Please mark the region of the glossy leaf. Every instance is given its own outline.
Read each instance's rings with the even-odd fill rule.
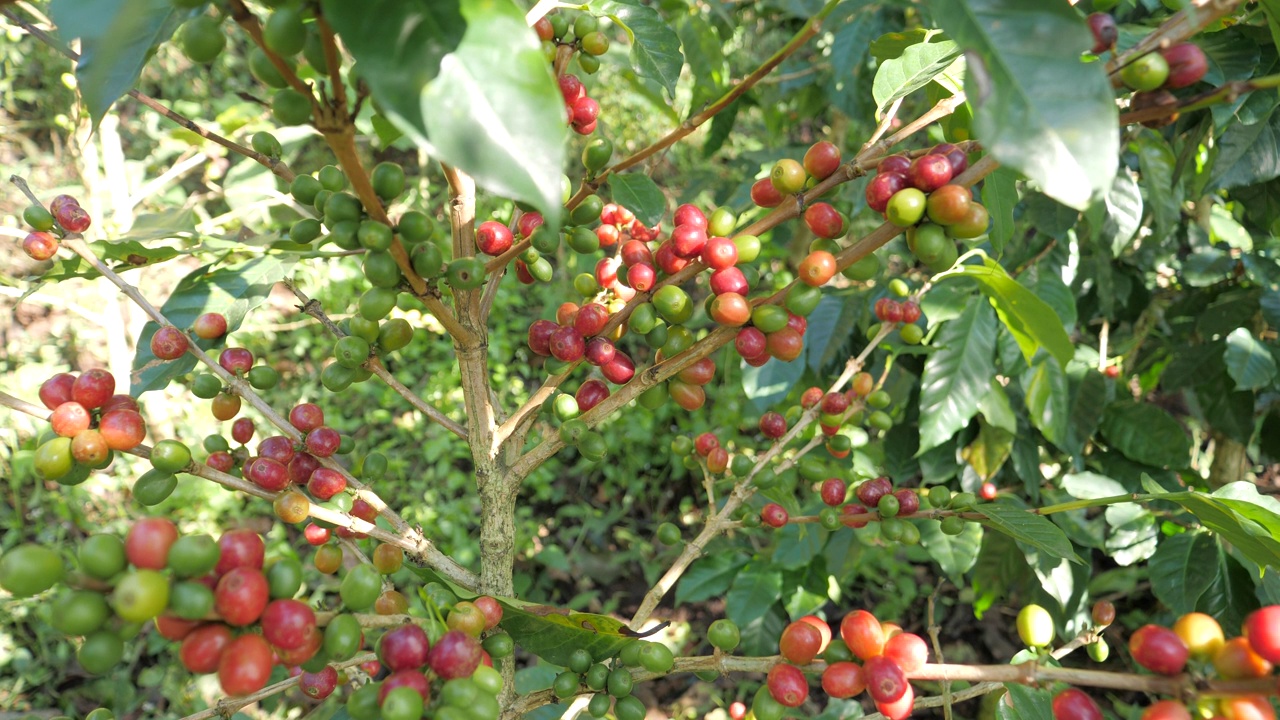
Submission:
[[[1174,183],[1174,171],[1176,159],[1172,150],[1162,136],[1152,130],[1144,129],[1135,144],[1141,171],[1139,184],[1147,191],[1147,205],[1151,206],[1158,233],[1167,234],[1179,221],[1182,196],[1181,186]]]
[[[983,539],[984,529],[980,523],[966,523],[962,532],[958,535],[951,536],[941,532],[939,521],[933,520],[915,521],[921,535],[921,545],[946,576],[958,585],[963,586],[963,577],[976,563]]]
[[[1004,502],[997,501],[977,504],[973,509],[986,518],[983,524],[1056,559],[1063,559],[1078,563],[1082,561],[1076,554],[1070,542],[1062,530],[1045,517]]]
[[[862,304],[853,296],[825,293],[818,306],[808,317],[808,327],[806,331],[806,353],[809,367],[816,372],[820,372],[825,367],[838,360],[839,353],[846,345],[845,341],[855,330]]]
[[[1091,36],[1078,12],[1065,3],[1043,3],[1036,0],[934,0],[928,3],[938,22],[967,54],[966,91],[975,108],[974,133],[1000,162],[1034,180],[1049,195],[1074,208],[1083,209],[1107,192],[1115,175],[1117,146],[1115,98],[1102,63],[1081,63],[1078,55],[1092,44]]]
[[[573,650],[585,647],[594,657],[605,658],[614,656],[627,644],[636,640],[621,633],[627,627],[620,621],[604,615],[571,612],[558,608],[543,606],[519,604],[499,599],[503,607],[501,626],[521,648],[553,664],[566,665]]]
[[[768,565],[753,564],[744,569],[736,578],[725,597],[726,603],[725,608],[726,616],[743,628],[765,616],[773,605],[782,599],[783,578],[780,571],[770,569]]]
[[[625,207],[633,212],[638,220],[646,226],[651,227],[659,222],[666,213],[666,199],[661,190],[653,180],[643,173],[610,174],[608,181],[614,202]]]
[[[219,312],[227,318],[229,333],[237,329],[248,312],[265,301],[274,285],[289,273],[296,259],[291,256],[267,256],[210,271],[207,266],[196,269],[183,278],[160,309],[161,314],[177,327],[187,330],[198,316],[207,312]],[[173,361],[159,361],[150,351],[150,339],[159,328],[155,322],[147,322],[138,338],[131,376],[130,394],[135,397],[147,391],[162,389],[172,380],[191,371],[198,361],[189,353]],[[198,345],[207,350],[221,344],[222,340],[207,341],[199,339]]]
[[[1160,601],[1177,615],[1193,611],[1205,588],[1204,578],[1205,569],[1216,565],[1216,544],[1211,535],[1204,533],[1185,533],[1164,540],[1150,559],[1149,568],[1152,591]]]
[[[684,61],[678,36],[654,9],[635,0],[593,0],[589,5],[595,13],[608,15],[625,30],[631,42],[630,57],[632,67],[639,76],[656,81],[673,97]]]
[[[724,595],[741,569],[747,564],[747,558],[738,554],[723,552],[709,555],[694,562],[682,576],[676,587],[675,603],[700,602]]]
[[[985,257],[983,265],[965,264],[948,273],[975,279],[984,294],[991,299],[1002,321],[1016,339],[1025,359],[1029,362],[1042,346],[1064,366],[1074,356],[1074,348],[1063,327],[1063,322],[1049,305],[1011,277],[999,263]]]
[[[944,443],[967,424],[977,412],[979,401],[988,389],[988,381],[995,374],[994,357],[996,328],[995,315],[986,303],[972,302],[959,317],[944,325],[933,342],[934,352],[926,362],[921,382],[920,413],[920,453]]]
[[[55,0],[50,4],[49,11],[64,41],[79,37],[81,55],[76,67],[77,85],[95,128],[115,101],[134,88],[153,48],[171,37],[181,22],[192,14],[188,11],[180,11],[170,0]]]
[[[1280,111],[1273,109],[1265,120],[1252,125],[1232,124],[1223,134],[1219,142],[1219,152],[1213,168],[1212,182],[1217,187],[1224,189],[1264,182],[1280,177]]]
[[[1037,689],[1014,683],[1006,683],[1009,701],[996,703],[996,715],[999,720],[1054,720],[1054,714],[1052,710],[1052,694],[1047,690]]]
[[[801,357],[791,362],[784,362],[772,357],[763,366],[753,367],[742,361],[742,385],[744,392],[755,408],[761,412],[785,397],[803,375],[806,365],[803,352]]]
[[[1123,484],[1111,478],[1091,472],[1076,473],[1064,475],[1060,482],[1062,488],[1074,498],[1083,499],[1092,499],[1117,496],[1128,492]]]
[[[1121,504],[1107,507],[1104,514],[1108,527],[1108,532],[1104,547],[1119,566],[1130,566],[1149,559],[1157,548],[1157,539],[1160,534],[1155,516],[1148,509],[1136,504]]]
[[[1248,390],[1255,390],[1268,386],[1275,377],[1277,369],[1274,357],[1265,345],[1259,341],[1245,328],[1237,328],[1227,336],[1224,358],[1228,372],[1238,388]]]
[[[955,63],[961,52],[955,42],[943,41],[942,42],[918,43],[905,47],[898,58],[881,60],[873,84],[873,96],[876,103],[876,117],[880,116],[891,103],[921,88]]]
[[[1108,405],[1102,421],[1101,432],[1108,442],[1127,457],[1138,462],[1159,467],[1184,468],[1189,460],[1191,441],[1184,429],[1169,413],[1158,406],[1130,401],[1123,401]]]
[[[981,201],[988,211],[991,222],[988,238],[996,255],[1001,255],[1006,244],[1012,239],[1014,232],[1014,207],[1018,204],[1019,198],[1016,185],[1017,174],[1008,168],[1002,166],[993,171],[983,182],[981,192]]]

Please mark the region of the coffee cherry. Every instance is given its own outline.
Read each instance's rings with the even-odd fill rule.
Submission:
[[[865,198],[868,205],[872,210],[881,213],[885,212],[890,199],[897,193],[909,185],[905,174],[897,172],[884,172],[877,175],[869,182],[865,191]]]
[[[737,267],[730,267],[714,271],[709,280],[709,287],[714,294],[719,295],[732,292],[745,296],[750,292],[750,286],[743,271]]]
[[[878,655],[866,659],[863,668],[863,678],[866,683],[868,692],[877,703],[889,703],[898,700],[906,693],[909,683],[903,670],[891,659],[883,655]]]
[[[841,153],[838,147],[829,141],[819,141],[810,147],[806,152],[803,159],[803,166],[807,173],[818,180],[824,180],[838,169],[841,159]]]
[[[1208,62],[1205,54],[1199,46],[1193,43],[1186,42],[1173,45],[1160,51],[1168,66],[1168,76],[1164,84],[1165,89],[1178,89],[1192,85],[1204,78],[1208,68]]]
[[[780,528],[786,525],[789,519],[789,515],[785,508],[776,503],[767,503],[761,511],[760,516],[763,523],[773,528]]]
[[[482,651],[478,640],[459,631],[449,630],[430,649],[427,660],[429,666],[436,675],[447,680],[471,675],[480,664]]]
[[[1248,640],[1253,651],[1266,660],[1274,664],[1280,664],[1280,605],[1269,605],[1252,613],[1246,618],[1243,629],[1243,634]]]
[[[829,664],[822,676],[822,688],[829,696],[842,699],[855,697],[866,688],[861,667],[853,662],[843,661],[837,661]]]
[[[1103,714],[1097,703],[1084,692],[1076,688],[1069,688],[1056,694],[1052,701],[1052,709],[1054,720],[1102,720]]]
[[[827,505],[833,507],[838,507],[844,502],[847,492],[846,485],[844,481],[838,478],[829,478],[823,481],[820,490],[820,495],[823,502]]]
[[[1222,717],[1228,720],[1274,720],[1275,712],[1268,697],[1261,695],[1247,695],[1222,698],[1219,702]]]
[[[732,652],[738,645],[740,641],[740,631],[732,621],[725,619],[721,619],[713,622],[708,629],[707,637],[712,646],[724,652]]]
[[[1118,30],[1114,17],[1104,12],[1094,12],[1087,17],[1087,22],[1094,39],[1094,44],[1089,52],[1097,55],[1114,48],[1118,38]]]
[[[1249,639],[1243,636],[1229,640],[1222,644],[1212,657],[1212,663],[1218,675],[1226,679],[1235,679],[1264,677],[1271,672],[1273,665],[1253,650],[1249,643]]]
[[[1175,623],[1172,629],[1184,643],[1187,647],[1191,657],[1201,660],[1206,660],[1213,657],[1223,645],[1225,641],[1222,628],[1214,618],[1204,613],[1193,612],[1182,615]]]
[[[845,234],[844,219],[834,207],[824,202],[819,202],[811,205],[805,209],[804,219],[807,226],[814,235],[820,238],[835,238]]]
[[[489,256],[497,256],[503,254],[512,247],[514,240],[511,230],[503,223],[490,220],[480,224],[476,231],[476,243],[480,250]]]
[[[907,187],[894,194],[887,203],[885,210],[885,215],[889,222],[900,227],[908,227],[916,224],[924,215],[926,208],[926,198],[925,193],[914,187]]]
[[[799,265],[798,274],[800,280],[811,287],[820,287],[830,280],[837,271],[837,265],[835,257],[829,252],[819,250],[810,253]]]
[[[807,174],[803,166],[797,161],[785,158],[776,162],[771,171],[769,179],[776,191],[781,195],[788,195],[801,192],[804,188]]]
[[[865,660],[882,654],[885,642],[883,630],[879,621],[869,612],[862,610],[857,610],[849,613],[841,620],[840,631],[841,637],[850,650],[860,659]],[[862,507],[857,509],[862,512]]]
[[[1189,655],[1187,646],[1178,635],[1171,630],[1153,624],[1149,624],[1140,628],[1130,637],[1129,644],[1130,653],[1138,664],[1159,674],[1175,675],[1181,672],[1185,666]]]
[[[764,333],[755,327],[746,327],[739,331],[735,339],[735,348],[742,357],[748,360],[767,355],[767,339]]]
[[[103,406],[113,394],[115,389],[115,378],[105,370],[96,368],[87,371],[75,379],[71,387],[71,399],[90,410]]]
[[[733,327],[742,326],[750,320],[751,310],[749,301],[739,293],[729,292],[715,296],[710,305],[709,314],[714,321],[720,324]]]
[[[1120,70],[1120,78],[1125,85],[1134,90],[1142,91],[1155,90],[1163,85],[1168,77],[1170,68],[1168,63],[1160,53],[1154,52],[1139,57]]]
[[[822,636],[814,626],[806,622],[796,621],[789,624],[782,633],[779,640],[780,654],[789,662],[799,665],[809,664],[820,652],[822,644]]]
[[[1140,717],[1140,720],[1192,720],[1192,715],[1181,703],[1171,700],[1161,700],[1145,709]]]
[[[247,634],[238,637],[228,643],[222,653],[217,668],[220,686],[225,694],[234,697],[251,694],[265,686],[274,663],[274,657],[270,645],[261,635]]]
[[[926,154],[915,159],[906,173],[908,182],[913,187],[925,193],[931,193],[949,183],[953,176],[953,169],[947,156],[938,154]]]
[[[1017,630],[1020,638],[1027,646],[1035,648],[1048,646],[1053,641],[1055,633],[1054,622],[1048,611],[1039,605],[1031,604],[1022,608],[1018,614],[1016,621]]]
[[[23,544],[5,551],[0,557],[0,586],[17,597],[27,597],[45,591],[61,580],[65,572],[63,561],[57,553],[43,546],[32,544]],[[101,562],[96,567],[100,570],[106,568],[108,559],[113,567],[116,548],[100,553],[105,557],[109,553],[113,556]]]
[[[46,261],[55,256],[59,247],[59,240],[49,232],[35,231],[26,235],[22,243],[22,250],[32,259],[38,261]]]
[[[809,690],[807,681],[802,671],[793,665],[781,663],[772,667],[767,676],[767,686],[770,694],[777,702],[787,707],[798,707],[808,698]]]
[[[146,569],[136,569],[128,572],[119,579],[112,594],[112,601],[116,614],[127,622],[140,623],[156,618],[168,605],[169,585],[167,578],[157,571]]]

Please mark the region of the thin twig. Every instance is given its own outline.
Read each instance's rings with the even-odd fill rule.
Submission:
[[[238,698],[225,698],[210,708],[184,717],[180,720],[205,720],[218,716],[229,718],[245,707],[266,698],[286,691],[297,685],[301,679],[299,675],[265,687],[254,693]],[[356,666],[377,659],[376,653],[368,652],[338,663],[330,663],[333,667],[340,670]]]

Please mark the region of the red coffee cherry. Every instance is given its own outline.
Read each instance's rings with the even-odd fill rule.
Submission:
[[[789,662],[799,665],[805,665],[813,661],[819,652],[822,644],[822,636],[814,626],[806,622],[800,621],[795,621],[786,626],[780,637],[779,643],[781,656]]]
[[[908,489],[901,489],[892,493],[899,502],[899,515],[908,515],[916,513],[919,509],[920,505],[920,497],[915,491]]]
[[[269,678],[275,658],[269,645],[259,634],[245,634],[231,641],[223,651],[218,667],[218,676],[223,692],[232,697],[248,695],[262,689]]]
[[[920,636],[912,633],[898,633],[889,637],[884,646],[884,655],[895,662],[907,675],[913,673],[924,667],[928,658],[928,645]]]
[[[153,355],[157,358],[163,360],[173,360],[182,356],[187,350],[189,343],[186,335],[176,328],[171,326],[163,326],[154,333],[150,342],[150,348]]]
[[[95,368],[85,372],[75,379],[71,389],[71,399],[79,403],[85,408],[90,410],[98,408],[105,404],[114,393],[116,384],[113,376],[106,370]]]
[[[774,528],[780,528],[787,524],[789,517],[788,512],[780,505],[776,503],[768,503],[761,511],[761,519],[764,524]]]
[[[1099,627],[1104,627],[1108,626],[1114,621],[1116,613],[1114,605],[1108,601],[1102,600],[1096,602],[1093,606],[1091,612],[1091,617],[1095,625]]]
[[[481,661],[482,650],[478,640],[457,630],[450,630],[444,634],[428,653],[428,665],[436,675],[446,680],[471,676]]]
[[[219,580],[214,592],[216,612],[229,624],[235,626],[243,626],[251,624],[258,620],[268,604],[269,592],[267,580],[260,570],[244,567],[238,567],[228,572]]]
[[[1069,688],[1054,695],[1052,702],[1052,709],[1055,720],[1103,720],[1103,714],[1096,702],[1087,694],[1076,688]]]
[[[551,352],[549,347],[550,337],[559,327],[555,322],[541,319],[530,324],[528,331],[528,345],[531,351],[538,355],[545,356],[550,356]]]
[[[676,210],[673,217],[673,221],[676,226],[681,226],[688,225],[706,229],[708,225],[707,219],[702,210],[691,204],[682,204]]]
[[[845,661],[829,664],[822,676],[822,688],[829,696],[842,699],[854,697],[862,693],[866,686],[862,674],[862,668],[857,664]]]
[[[745,297],[750,292],[750,287],[743,272],[738,267],[730,267],[714,271],[709,280],[709,286],[714,294],[719,295],[730,293],[735,293]]]
[[[573,362],[579,360],[585,352],[585,343],[583,337],[571,325],[557,328],[552,334],[549,341],[549,346],[552,356],[564,362]]]
[[[830,239],[839,237],[844,234],[844,219],[834,207],[824,202],[819,202],[811,205],[805,209],[804,216],[805,223],[813,234],[818,237]]]
[[[1250,614],[1244,623],[1243,632],[1254,652],[1269,662],[1275,664],[1280,664],[1280,605],[1269,605]]]
[[[781,663],[772,667],[767,676],[767,685],[770,695],[778,702],[787,707],[798,707],[808,698],[809,690],[807,681],[802,671],[793,665]]]
[[[321,546],[326,544],[330,538],[331,534],[330,530],[312,523],[307,525],[304,529],[304,537],[309,544],[313,546]],[[336,566],[331,572],[337,570]]]
[[[767,437],[773,439],[781,438],[787,432],[787,424],[785,418],[780,414],[776,412],[766,412],[761,418],[759,422],[759,427],[762,433]]]
[[[42,231],[33,231],[25,236],[22,243],[23,252],[34,260],[42,262],[50,259],[55,256],[60,245],[58,239],[50,233]]]
[[[345,477],[340,473],[327,467],[318,467],[312,472],[307,484],[307,490],[314,497],[325,502],[346,489],[347,483]]]
[[[1181,703],[1171,700],[1161,700],[1145,709],[1141,716],[1141,720],[1192,720],[1192,715]]]
[[[601,366],[601,372],[608,381],[616,385],[623,385],[629,382],[635,374],[635,365],[629,356],[621,352],[616,352],[610,361]]]
[[[231,435],[234,441],[243,445],[248,443],[252,438],[255,431],[255,424],[251,418],[238,418],[232,425]]]
[[[902,317],[902,322],[909,324],[914,324],[921,318],[921,311],[919,305],[911,300],[900,302],[900,306]]]
[[[1107,13],[1095,12],[1088,16],[1087,21],[1094,38],[1094,44],[1090,51],[1094,54],[1100,54],[1115,47],[1118,37],[1118,29],[1114,17]]]
[[[865,661],[871,658],[881,655],[886,641],[881,624],[871,613],[864,610],[857,610],[849,613],[842,619],[840,627],[841,637],[852,652],[859,658]]]
[[[125,538],[125,553],[129,562],[139,568],[159,570],[166,568],[169,549],[179,536],[177,529],[173,522],[165,518],[144,518],[137,521],[132,525]]]
[[[295,649],[303,646],[308,638],[309,630],[316,626],[316,616],[308,605],[300,601],[291,599],[279,599],[270,602],[262,613],[261,620],[263,635],[271,645],[284,649]]]
[[[874,507],[878,504],[881,497],[892,492],[892,485],[890,479],[884,476],[880,476],[872,480],[866,481],[859,485],[856,491],[859,502],[868,507]]]
[[[220,338],[227,333],[228,323],[224,315],[217,313],[203,313],[193,322],[192,331],[198,338],[207,340]]]
[[[712,433],[705,432],[696,437],[694,446],[695,450],[698,454],[704,457],[708,455],[712,449],[719,446],[718,438]]]
[[[599,380],[591,379],[583,383],[579,388],[575,396],[580,412],[587,412],[611,395],[608,386]]]
[[[853,520],[848,516],[854,516],[867,514],[867,509],[861,505],[852,504],[841,507],[841,522],[845,525],[852,528],[860,528],[864,527],[868,524],[869,520],[865,519],[861,520]]]
[[[747,708],[745,704],[739,701],[735,701],[729,706],[728,713],[731,719],[732,720],[743,720],[745,717],[747,712]]]
[[[803,158],[802,163],[807,173],[818,180],[824,180],[838,169],[841,159],[840,149],[834,144],[828,141],[819,141],[811,146],[806,152]]]
[[[767,357],[767,339],[764,333],[754,327],[746,327],[739,331],[735,339],[735,348],[743,358],[749,360],[763,356]]]
[[[912,687],[908,684],[902,697],[895,701],[889,702],[875,702],[876,710],[891,720],[904,720],[912,713],[914,698],[914,692]]]
[[[953,176],[953,169],[947,155],[929,154],[920,157],[913,161],[907,172],[907,177],[909,184],[927,194],[949,183]]]
[[[1189,86],[1203,79],[1208,69],[1207,59],[1202,49],[1194,43],[1184,42],[1172,46],[1160,51],[1169,66],[1169,73],[1164,85],[1166,89],[1177,89]]]
[[[911,165],[911,159],[904,155],[896,154],[884,158],[877,166],[877,174],[884,174],[894,172],[905,174]]]
[[[300,676],[298,686],[302,693],[313,700],[323,700],[332,694],[336,688],[339,680],[337,669],[327,665],[318,672],[314,673],[304,671]]]
[[[268,491],[277,492],[284,489],[290,484],[291,480],[287,466],[271,458],[258,457],[249,459],[245,464],[244,469],[244,476],[255,484]]]
[[[307,452],[316,457],[329,457],[336,453],[341,442],[341,435],[331,427],[323,426],[310,431],[307,435],[304,442]]]
[[[179,652],[180,663],[190,672],[196,674],[204,674],[216,671],[223,652],[232,639],[230,630],[226,625],[219,623],[210,623],[196,628],[183,639]]]
[[[866,660],[863,667],[863,676],[869,692],[874,700],[879,703],[889,703],[900,699],[906,691],[909,684],[906,676],[902,669],[891,659],[883,655],[877,655]]]
[[[47,380],[39,387],[39,396],[42,403],[48,410],[54,410],[61,404],[72,401],[72,389],[77,377],[70,373],[57,373]]]
[[[770,177],[765,177],[756,181],[752,186],[750,193],[752,201],[759,207],[768,208],[776,207],[781,204],[783,200],[783,196],[776,188],[773,184]]]
[[[1142,666],[1159,674],[1174,675],[1181,673],[1185,667],[1189,654],[1188,648],[1178,635],[1171,630],[1157,625],[1149,624],[1140,628],[1130,637],[1129,646],[1131,654],[1136,662]]]
[[[377,646],[378,657],[381,663],[393,671],[410,669],[416,670],[426,665],[430,644],[426,633],[417,625],[409,623],[392,630],[383,635]]]
[[[503,607],[495,598],[488,596],[481,596],[472,601],[482,612],[486,617],[485,629],[491,629],[499,624],[503,616]]]
[[[56,408],[50,417],[50,421],[53,431],[61,437],[75,437],[89,428],[91,421],[90,412],[80,404],[71,400],[61,404]]]
[[[88,213],[76,202],[60,205],[54,213],[59,225],[69,232],[76,233],[82,233],[91,225],[91,219]]]
[[[319,427],[324,425],[324,414],[320,407],[311,403],[300,403],[292,408],[289,415],[290,424],[303,433],[307,433]]]
[[[491,256],[501,255],[511,248],[514,243],[514,238],[510,229],[501,222],[490,220],[480,224],[475,233],[476,243],[481,252]]]
[[[824,504],[833,507],[838,507],[844,502],[847,494],[847,486],[845,482],[838,478],[828,478],[821,483],[820,492],[820,496]]]
[[[249,350],[242,348],[228,348],[223,350],[219,357],[219,364],[230,373],[234,375],[245,375],[252,367],[254,359],[252,354]]]
[[[1225,641],[1212,657],[1212,663],[1219,676],[1225,679],[1232,679],[1264,677],[1271,672],[1273,665],[1253,650],[1247,638],[1242,636]]]
[[[265,545],[261,537],[256,532],[246,529],[225,531],[219,539],[219,558],[214,574],[223,575],[236,568],[262,569],[264,563]]]

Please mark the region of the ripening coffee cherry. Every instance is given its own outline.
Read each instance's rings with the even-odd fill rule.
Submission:
[[[1168,76],[1164,84],[1166,89],[1177,89],[1189,86],[1203,79],[1208,69],[1208,62],[1205,54],[1199,46],[1193,43],[1183,42],[1159,51],[1168,65]]]
[[[1220,624],[1212,617],[1203,613],[1193,612],[1182,615],[1175,623],[1172,629],[1186,645],[1191,657],[1201,660],[1211,659],[1225,643],[1225,638]]]
[[[767,685],[770,695],[779,703],[787,707],[798,707],[808,698],[809,690],[807,681],[802,671],[793,665],[781,663],[772,667],[767,676]]]
[[[1016,621],[1016,625],[1019,636],[1027,646],[1035,648],[1048,646],[1053,641],[1055,633],[1055,626],[1052,616],[1041,606],[1034,604],[1030,604],[1023,607],[1018,614]]]
[[[817,250],[809,254],[800,264],[798,268],[798,275],[800,280],[811,287],[821,287],[833,277],[837,271],[837,263],[835,257],[830,253],[823,250]]]
[[[879,703],[889,703],[899,700],[907,691],[909,684],[906,676],[902,669],[891,659],[884,655],[878,655],[867,659],[863,667],[863,678],[866,683],[868,691],[874,700]]]
[[[1088,15],[1087,22],[1094,39],[1094,44],[1090,51],[1094,54],[1100,54],[1115,47],[1118,37],[1118,30],[1114,17],[1107,13],[1101,12],[1096,12]]]
[[[182,356],[187,350],[189,343],[186,335],[176,328],[171,326],[163,326],[154,333],[150,342],[150,348],[153,355],[160,360],[173,360]]]
[[[887,220],[893,224],[902,227],[908,227],[916,224],[924,216],[927,200],[924,192],[914,187],[907,187],[895,193],[888,201],[884,211]]]
[[[810,147],[806,152],[803,159],[803,166],[807,173],[818,180],[824,180],[838,169],[841,159],[841,153],[839,147],[828,141],[819,141]]]
[[[770,180],[775,190],[782,196],[798,193],[802,191],[806,182],[807,174],[802,164],[794,160],[785,158],[776,162],[770,174]]]
[[[856,656],[864,661],[882,654],[886,639],[880,622],[870,613],[864,610],[857,610],[849,613],[841,620],[840,633],[842,639],[848,647]]]
[[[49,232],[35,231],[26,235],[23,241],[22,246],[24,253],[34,260],[44,262],[55,256],[59,247],[59,240]]]
[[[1243,632],[1254,652],[1269,662],[1275,664],[1280,664],[1280,605],[1269,605],[1250,614],[1244,623]]]
[[[789,515],[785,508],[776,503],[767,503],[761,511],[760,516],[761,520],[764,524],[776,529],[785,526],[789,519]]]
[[[1189,656],[1189,650],[1181,638],[1172,630],[1152,624],[1148,624],[1140,628],[1130,637],[1129,644],[1130,653],[1138,664],[1158,674],[1175,675],[1183,671]]]
[[[844,234],[844,219],[834,207],[824,202],[819,202],[811,205],[805,209],[804,216],[805,223],[813,234],[820,238],[837,238]]]
[[[1242,636],[1226,641],[1211,658],[1213,666],[1218,675],[1225,679],[1235,679],[1264,677],[1271,673],[1273,665],[1253,650],[1249,643],[1249,639]]]
[[[1068,688],[1055,695],[1052,701],[1052,709],[1054,720],[1103,720],[1102,711],[1094,700],[1081,690],[1077,688]]]
[[[1138,58],[1120,70],[1120,78],[1125,85],[1134,90],[1143,91],[1155,90],[1164,85],[1169,75],[1169,64],[1159,52],[1152,52]]]
[[[822,636],[814,626],[806,622],[800,621],[794,621],[784,628],[779,640],[780,654],[789,662],[799,665],[805,665],[811,662],[818,654],[822,644]]]
[[[944,186],[950,182],[954,173],[949,159],[944,155],[931,153],[918,157],[912,163],[906,174],[909,184],[913,187],[925,193],[930,193]]]

